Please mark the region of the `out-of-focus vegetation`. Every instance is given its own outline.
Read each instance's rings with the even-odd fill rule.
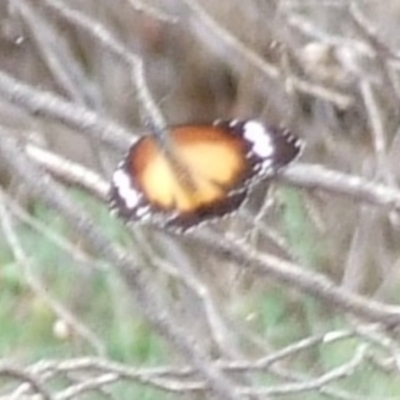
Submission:
[[[258,118],[272,124],[284,124],[307,142],[302,161],[360,177],[397,191],[399,172],[399,65],[398,61],[400,8],[397,1],[251,0],[199,1],[200,9],[190,0],[147,2],[132,0],[69,0],[64,3],[100,24],[144,60],[148,88],[169,124],[210,122],[217,118]],[[270,365],[227,374],[238,385],[264,389],[280,387],[282,391],[267,398],[308,399],[397,399],[400,395],[398,372],[398,337],[396,328],[389,332],[324,301],[284,283],[258,276],[251,268],[217,256],[187,239],[164,235],[142,226],[132,232],[121,222],[110,216],[106,205],[82,191],[66,186],[68,192],[109,238],[130,253],[148,274],[153,289],[202,351],[214,360],[251,363],[308,338],[309,345]],[[187,361],[148,321],[114,267],[97,255],[68,221],[30,194],[0,159],[0,187],[23,209],[16,214],[6,201],[1,219],[8,218],[26,260],[18,260],[3,224],[0,233],[0,359],[39,375],[51,359],[56,365],[43,380],[55,399],[108,397],[117,399],[208,398],[208,392],[178,388],[186,383],[201,384],[201,375],[187,376],[173,369],[187,366]],[[266,202],[266,183],[256,187],[243,212],[210,226],[223,237],[226,231],[236,239],[244,240],[256,254],[273,254],[301,265],[306,270],[328,276],[338,287],[383,303],[399,304],[399,220],[395,211],[371,204],[364,196],[339,196],[323,190],[287,186],[275,181],[268,190],[271,203],[264,215],[257,214]],[[145,123],[129,70],[99,42],[49,6],[52,0],[6,1],[0,3],[0,70],[42,91],[48,91],[118,122],[136,135],[144,133]],[[92,169],[108,180],[121,154],[54,119],[27,111],[15,100],[11,102],[0,88],[0,124],[24,142],[29,141]],[[110,371],[78,367],[73,362],[94,356],[145,372],[144,384],[121,374],[113,382]],[[66,389],[97,376],[108,377],[110,382],[69,396]],[[18,385],[5,377],[0,387],[0,399],[6,398]],[[278,70],[280,77],[262,69],[253,56]],[[198,292],[183,281],[187,275],[203,288]],[[161,366],[172,371],[147,370]],[[248,222],[257,221],[260,231]],[[303,389],[288,386],[304,383]],[[42,225],[34,227],[28,217]],[[174,273],[162,263],[173,265]],[[61,363],[71,361],[70,369]]]

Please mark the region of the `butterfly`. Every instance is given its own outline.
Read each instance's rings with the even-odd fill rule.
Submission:
[[[279,170],[300,156],[304,143],[287,129],[270,127],[257,120],[218,120],[208,125],[193,124],[173,127],[169,129],[169,141],[179,162],[178,167],[167,154],[154,136],[143,136],[134,141],[123,161],[119,164],[112,177],[110,193],[110,206],[122,217],[130,221],[137,221],[153,223],[179,232],[183,232],[206,221],[233,213],[243,204],[253,184],[261,180],[272,178]]]

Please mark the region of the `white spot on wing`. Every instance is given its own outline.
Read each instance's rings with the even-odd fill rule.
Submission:
[[[132,209],[137,206],[140,200],[141,196],[132,186],[130,180],[129,176],[121,169],[117,169],[113,175],[113,182],[117,190],[119,195],[124,201],[128,209]]]
[[[150,207],[148,206],[144,206],[139,208],[136,210],[136,216],[139,218],[146,219],[149,215],[150,217],[149,211],[150,213]]]
[[[253,144],[253,152],[260,157],[265,158],[271,157],[274,151],[273,144],[270,136],[263,125],[259,122],[255,121],[248,121],[244,126],[244,136],[247,140]]]

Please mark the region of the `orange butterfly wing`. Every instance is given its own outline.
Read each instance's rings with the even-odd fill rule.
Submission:
[[[185,184],[184,179],[174,167],[170,159],[163,153],[153,137],[147,137],[141,140],[133,150],[130,165],[132,173],[136,176],[137,184],[150,202],[165,210],[174,210],[184,213],[194,212],[199,208],[218,202],[225,201],[229,191],[243,183],[250,174],[251,170],[246,155],[247,149],[246,143],[222,129],[217,127],[205,127],[199,126],[189,129],[183,127],[174,129],[171,133],[171,143],[176,153],[189,176],[192,185]]]
[[[222,216],[233,212],[242,204],[246,197],[249,186],[258,180],[272,177],[278,169],[293,161],[302,151],[302,142],[287,130],[270,128],[257,121],[251,120],[218,121],[213,125],[187,125],[170,129],[169,139],[181,169],[166,154],[153,136],[142,137],[132,145],[127,156],[114,173],[111,188],[111,205],[124,217],[131,220],[151,221],[158,224],[183,231],[208,219]]]

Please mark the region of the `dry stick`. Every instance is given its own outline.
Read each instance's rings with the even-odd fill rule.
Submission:
[[[103,25],[87,16],[66,6],[62,1],[56,0],[40,0],[44,5],[56,11],[62,17],[91,36],[121,61],[130,68],[132,76],[132,80],[136,90],[136,94],[145,116],[155,128],[157,134],[163,134],[167,129],[167,125],[162,114],[156,105],[146,84],[143,60],[114,37]]]
[[[33,374],[42,375],[49,374],[49,372],[54,376],[55,372],[62,373],[89,373],[91,376],[109,374],[113,374],[117,376],[120,381],[122,379],[136,382],[165,391],[203,391],[207,388],[203,381],[189,381],[188,377],[195,378],[195,371],[189,367],[165,367],[143,368],[136,368],[114,362],[107,360],[96,358],[83,358],[81,359],[75,359],[56,361],[44,361],[29,369]]]
[[[391,58],[398,59],[399,55],[394,52],[390,47],[385,41],[381,39],[378,35],[379,30],[375,27],[373,27],[371,23],[362,12],[357,1],[351,0],[349,6],[349,14],[356,27],[361,34],[367,39],[369,43],[375,50],[378,56],[384,60],[387,58]]]
[[[57,372],[86,372],[92,375],[97,374],[105,375],[113,374],[119,377],[114,381],[122,379],[131,380],[169,392],[190,392],[203,391],[205,386],[203,381],[189,381],[188,378],[195,378],[195,371],[190,367],[173,367],[136,368],[107,360],[96,358],[79,358],[79,359],[43,361],[28,368],[31,374],[42,376],[42,380],[54,378]],[[265,357],[252,361],[243,361],[219,360],[216,364],[221,368],[228,371],[249,373],[255,371],[269,371],[276,362],[306,350],[318,344],[329,344],[355,336],[353,331],[334,331],[327,333],[306,338],[279,350]],[[328,387],[321,386],[317,388],[323,393],[337,399],[355,399],[357,398]],[[316,378],[295,378],[308,387],[320,383],[322,379],[333,376],[334,370]],[[287,389],[287,385],[280,385],[277,390]],[[374,326],[364,329],[375,330]],[[103,383],[112,383],[111,380]]]
[[[303,17],[301,14],[291,14],[287,16],[287,23],[295,29],[301,32],[301,34],[321,43],[337,46],[345,46],[358,51],[367,51],[369,56],[373,57],[375,54],[361,39],[349,38],[342,36],[336,35],[331,32],[327,32],[318,26],[318,21]]]
[[[197,19],[223,43],[228,47],[233,50],[240,60],[245,60],[264,75],[275,80],[281,79],[284,77],[280,70],[275,65],[267,63],[260,55],[253,51],[241,42],[227,30],[220,25],[201,7],[197,1],[193,0],[180,0],[187,4]],[[353,104],[354,100],[349,96],[330,89],[324,86],[318,85],[294,76],[289,76],[286,78],[290,87],[292,87],[298,91],[305,93],[336,104],[339,108],[348,108]]]
[[[34,389],[36,393],[40,395],[43,400],[53,400],[53,397],[51,395],[43,385],[41,381],[37,379],[37,377],[31,375],[31,374],[24,371],[14,366],[9,365],[5,363],[0,363],[0,377],[8,376],[28,383],[30,387]]]
[[[361,203],[356,212],[358,214],[356,226],[349,242],[346,260],[343,262],[344,272],[341,281],[341,286],[352,292],[359,292],[362,287],[363,280],[365,277],[365,259],[367,256],[370,243],[368,239],[370,234],[370,229],[374,229],[374,225],[376,222],[376,215],[379,214],[379,211]],[[380,301],[376,297],[375,300]],[[376,295],[370,297],[375,297]]]
[[[99,355],[105,355],[106,351],[104,343],[98,338],[96,334],[58,300],[51,295],[42,281],[34,272],[33,264],[26,254],[14,229],[14,225],[12,219],[6,209],[4,204],[0,204],[0,225],[3,231],[7,243],[10,248],[17,263],[22,267],[24,277],[27,284],[34,293],[43,300],[53,311],[57,317],[65,321],[72,329],[75,332],[90,344]]]
[[[400,191],[396,189],[383,184],[372,182],[360,176],[350,175],[328,169],[319,165],[309,165],[297,163],[289,166],[282,171],[279,176],[283,181],[302,188],[327,191],[333,194],[338,195],[345,196],[357,201],[360,201],[384,207],[390,210],[400,211]]]
[[[324,391],[327,384],[346,378],[354,373],[354,370],[361,365],[364,360],[367,346],[362,344],[355,352],[354,356],[350,361],[335,368],[318,377],[309,379],[299,383],[290,383],[273,386],[261,387],[240,387],[238,390],[243,394],[254,396],[277,395],[298,393],[308,391],[317,390]],[[121,377],[125,375],[124,368],[117,368],[122,372],[107,372],[90,379],[88,379],[81,383],[71,386],[54,397],[58,400],[66,400],[74,397],[78,394],[91,390],[100,389],[102,386],[117,382]],[[152,380],[153,385],[165,391],[174,392],[192,392],[201,391],[205,388],[203,382],[189,382],[169,381],[161,379]]]
[[[375,398],[371,399],[365,396],[359,396],[341,389],[322,386],[314,390],[321,393],[330,398],[338,400],[376,400]],[[270,373],[276,377],[280,379],[292,380],[296,382],[301,382],[310,381],[309,377],[304,377],[304,374],[290,372],[285,369],[276,366],[272,366]]]
[[[327,384],[342,379],[346,378],[354,373],[354,371],[364,361],[367,347],[366,345],[361,345],[355,352],[355,354],[349,362],[331,370],[320,377],[299,383],[292,383],[262,388],[252,388],[243,390],[244,393],[264,395],[278,395],[300,393],[305,391],[316,390],[316,389],[321,390]]]
[[[6,193],[0,190],[0,202],[4,203],[9,212],[17,219],[24,224],[28,226],[39,235],[44,237],[60,249],[64,253],[68,254],[69,257],[78,263],[90,268],[94,271],[104,271],[106,267],[98,260],[87,254],[80,248],[55,231],[44,222],[42,222],[38,219],[32,216],[18,204],[16,200],[12,198]]]
[[[346,311],[352,312],[369,320],[384,322],[385,324],[396,323],[400,322],[400,307],[390,306],[378,302],[367,300],[361,296],[353,294],[335,285],[323,275],[301,269],[298,266],[266,254],[253,256],[253,250],[244,244],[228,241],[211,233],[207,235],[198,234],[194,232],[191,237],[207,244],[209,250],[221,255],[232,257],[240,265],[249,265],[266,274],[290,285],[305,293],[315,296]],[[397,190],[393,190],[383,185],[374,184],[362,178],[334,172],[321,167],[314,166],[296,165],[281,174],[286,179],[300,186],[316,188],[320,186],[336,193],[343,194],[372,203],[398,209],[400,204],[400,195]],[[53,166],[43,163],[56,175],[60,173],[56,162]],[[71,175],[70,171],[65,176]],[[41,162],[40,158],[36,160]]]
[[[337,171],[331,170],[319,165],[297,163],[282,170],[276,178],[281,181],[304,189],[319,190],[326,191],[333,194],[348,197],[355,201],[359,201],[383,207],[389,210],[400,211],[400,191],[394,188],[378,183],[370,181],[360,176],[345,174]],[[109,187],[108,183],[101,177],[91,170],[68,160],[52,152],[33,145],[28,145],[26,148],[27,154],[37,163],[44,167],[49,172],[65,182],[83,187],[86,190],[102,201],[107,201],[107,195]]]
[[[301,393],[309,391],[320,390],[324,390],[326,385],[348,377],[353,374],[355,369],[361,365],[365,358],[366,345],[362,345],[355,353],[352,359],[347,363],[339,366],[316,378],[307,380],[299,383],[291,383],[272,386],[258,387],[241,387],[237,390],[244,395],[263,397],[267,395],[277,395]],[[119,380],[119,375],[111,373],[107,373],[98,376],[92,379],[87,379],[83,382],[72,386],[55,396],[55,400],[67,400],[75,397],[79,394],[95,389],[99,390],[102,386],[114,383]],[[168,388],[164,383],[162,389],[172,392],[184,392],[198,391],[204,389],[204,385],[200,382],[186,383],[170,382]]]
[[[353,295],[335,286],[322,275],[317,275],[314,271],[312,274],[293,265],[273,257],[265,255],[262,262],[257,258],[258,268],[270,274],[268,263],[272,261],[272,265],[277,266],[279,279],[287,282],[307,293],[316,295],[317,297],[341,307],[346,311],[351,311],[368,319],[386,322],[393,317],[397,321],[400,312],[400,308],[368,301],[360,296]],[[296,184],[311,187],[317,187],[321,184],[325,185],[324,189],[335,190],[335,193],[345,194],[377,204],[398,208],[400,204],[400,196],[398,192],[383,185],[373,184],[359,177],[353,177],[327,170],[323,168],[298,165],[283,173],[283,176],[293,178],[294,170],[301,170],[297,175]],[[241,259],[245,257],[243,262],[247,264],[253,262],[248,256],[251,252],[245,253],[251,249],[245,249],[239,255]],[[218,240],[212,242],[212,248],[216,247],[219,253],[225,251],[217,246]],[[230,253],[233,252],[232,244],[227,244]],[[298,282],[296,277],[299,273],[301,278]],[[309,173],[315,169],[314,176]],[[236,253],[241,247],[236,247]],[[301,177],[305,177],[301,182]]]
[[[14,6],[23,19],[29,30],[29,35],[34,40],[37,49],[39,53],[55,81],[67,94],[69,98],[80,104],[93,103],[92,94],[87,90],[89,86],[88,80],[84,78],[83,73],[76,60],[74,60],[65,39],[58,34],[45,19],[41,17],[40,13],[36,12],[29,3],[24,0],[14,0]]]
[[[73,229],[79,232],[93,248],[116,268],[129,288],[131,294],[144,314],[162,336],[172,344],[195,367],[197,371],[207,382],[213,394],[222,399],[241,399],[233,383],[229,380],[215,367],[204,353],[198,349],[194,340],[171,317],[160,300],[152,285],[146,278],[144,270],[139,267],[131,257],[99,231],[94,221],[89,218],[57,183],[49,175],[45,174],[28,160],[14,138],[10,137],[7,131],[1,129],[0,152],[5,161],[35,195],[42,199],[46,204],[62,213]]]
[[[179,260],[180,267],[178,268],[167,260],[164,259],[155,254],[151,244],[142,238],[138,244],[142,251],[150,257],[154,265],[161,271],[176,279],[176,281],[181,283],[197,297],[201,302],[206,319],[206,323],[209,327],[210,335],[213,339],[220,349],[224,351],[224,355],[229,355],[229,357],[238,357],[239,353],[235,342],[231,337],[231,333],[216,304],[214,303],[212,294],[205,283],[201,280],[189,266],[182,264],[186,261],[186,255],[180,255]],[[174,246],[174,243],[168,243],[168,248]]]
[[[108,374],[102,375],[92,379],[87,378],[83,381],[77,384],[71,386],[57,394],[54,398],[56,400],[65,400],[74,399],[86,392],[100,390],[105,386],[116,382],[119,377],[115,374],[112,373]]]
[[[387,145],[386,141],[387,133],[384,124],[382,114],[379,107],[372,82],[367,79],[361,79],[359,86],[360,93],[363,100],[371,131],[372,139],[377,162],[377,171],[381,178],[385,179],[385,183],[395,185],[395,180],[389,166],[387,152]]]
[[[91,379],[85,379],[84,382],[71,386],[55,396],[55,400],[65,400],[76,397],[80,394],[82,394],[90,390],[101,390],[105,385],[109,385],[116,382],[120,379],[120,376],[115,374],[103,374]],[[182,383],[174,381],[166,381],[162,379],[152,379],[152,387],[163,390],[165,392],[171,392],[175,393],[188,394],[188,392],[199,391],[204,392],[205,386],[203,383],[192,382],[186,383]]]
[[[47,375],[51,369],[61,372],[70,372],[82,370],[88,370],[88,372],[98,371],[104,373],[114,373],[122,376],[126,378],[137,379],[149,379],[153,377],[166,378],[182,378],[195,377],[195,371],[193,368],[186,366],[177,367],[173,366],[155,367],[147,367],[137,368],[96,357],[76,358],[78,359],[42,361],[28,368],[31,374]],[[255,372],[266,371],[273,364],[288,357],[293,356],[318,344],[322,344],[333,343],[342,340],[351,338],[355,336],[355,332],[350,330],[334,331],[324,334],[315,335],[301,340],[266,356],[252,361],[242,360],[219,360],[215,363],[222,369],[233,372]]]
[[[168,14],[164,12],[159,9],[147,4],[141,0],[127,0],[130,5],[134,8],[136,12],[145,14],[162,22],[166,22],[172,24],[174,24],[178,22],[178,18]]]
[[[181,367],[170,366],[160,367],[134,368],[115,362],[94,357],[58,361],[41,361],[37,365],[30,368],[31,373],[44,374],[51,370],[55,370],[63,372],[70,372],[78,370],[96,370],[106,373],[116,373],[127,378],[137,379],[141,377],[147,379],[153,377],[166,378],[171,377],[182,378],[195,377],[195,372],[192,368],[187,366]],[[236,372],[256,372],[267,371],[271,365],[286,358],[294,356],[302,351],[307,350],[319,344],[331,344],[346,339],[353,338],[357,335],[355,330],[341,330],[316,335],[303,339],[266,356],[258,359],[249,361],[245,360],[219,360],[215,362],[219,367],[227,371]],[[376,329],[375,325],[364,328],[365,332],[372,332]]]
[[[356,335],[362,339],[368,342],[377,346],[381,347],[381,349],[387,351],[395,360],[397,367],[397,372],[400,372],[400,346],[398,342],[397,343],[397,338],[393,338],[383,332],[382,329],[369,329],[362,326],[355,326],[354,330]]]
[[[175,171],[179,174],[182,183],[191,188],[196,188],[193,178],[180,157],[175,148],[169,139],[167,124],[161,112],[156,105],[148,88],[145,77],[145,67],[142,58],[128,48],[109,32],[102,24],[80,12],[70,8],[61,1],[57,0],[41,0],[46,6],[54,10],[62,17],[68,21],[74,26],[78,27],[93,38],[100,43],[102,47],[108,50],[129,68],[131,74],[132,82],[136,90],[137,97],[146,122],[150,125],[151,131],[156,137],[162,145],[162,149],[168,156]]]
[[[35,163],[39,164],[58,179],[74,187],[79,187],[83,188],[97,199],[107,202],[109,190],[109,184],[100,176],[95,172],[79,164],[66,159],[57,154],[34,145],[28,145],[24,148],[27,154]]]
[[[86,107],[65,100],[49,92],[39,90],[14,78],[0,70],[0,96],[6,99],[16,105],[23,108],[32,115],[38,115],[55,119],[72,128],[85,132],[95,139],[100,140],[120,150],[125,152],[132,141],[132,133],[112,120],[102,116]]]
[[[270,278],[308,294],[330,305],[370,321],[379,322],[391,327],[400,323],[400,307],[383,304],[349,292],[339,287],[323,275],[301,268],[297,265],[265,253],[256,253],[253,248],[228,235],[224,238],[209,231],[205,234],[198,232],[190,233],[190,238],[207,246],[207,250],[221,257],[231,259],[243,268],[250,268],[262,275]]]
[[[47,19],[43,18],[42,14],[38,8],[34,9],[33,6],[24,0],[13,0],[13,5],[23,20],[36,46],[37,51],[50,72],[51,77],[66,95],[70,100],[93,109],[100,113],[104,110],[102,98],[97,86],[86,75],[79,61],[73,54],[67,38],[62,35],[59,31],[59,27]],[[105,166],[109,164],[109,158],[104,156],[104,150],[97,141],[87,139],[87,142],[95,161],[106,170]]]

